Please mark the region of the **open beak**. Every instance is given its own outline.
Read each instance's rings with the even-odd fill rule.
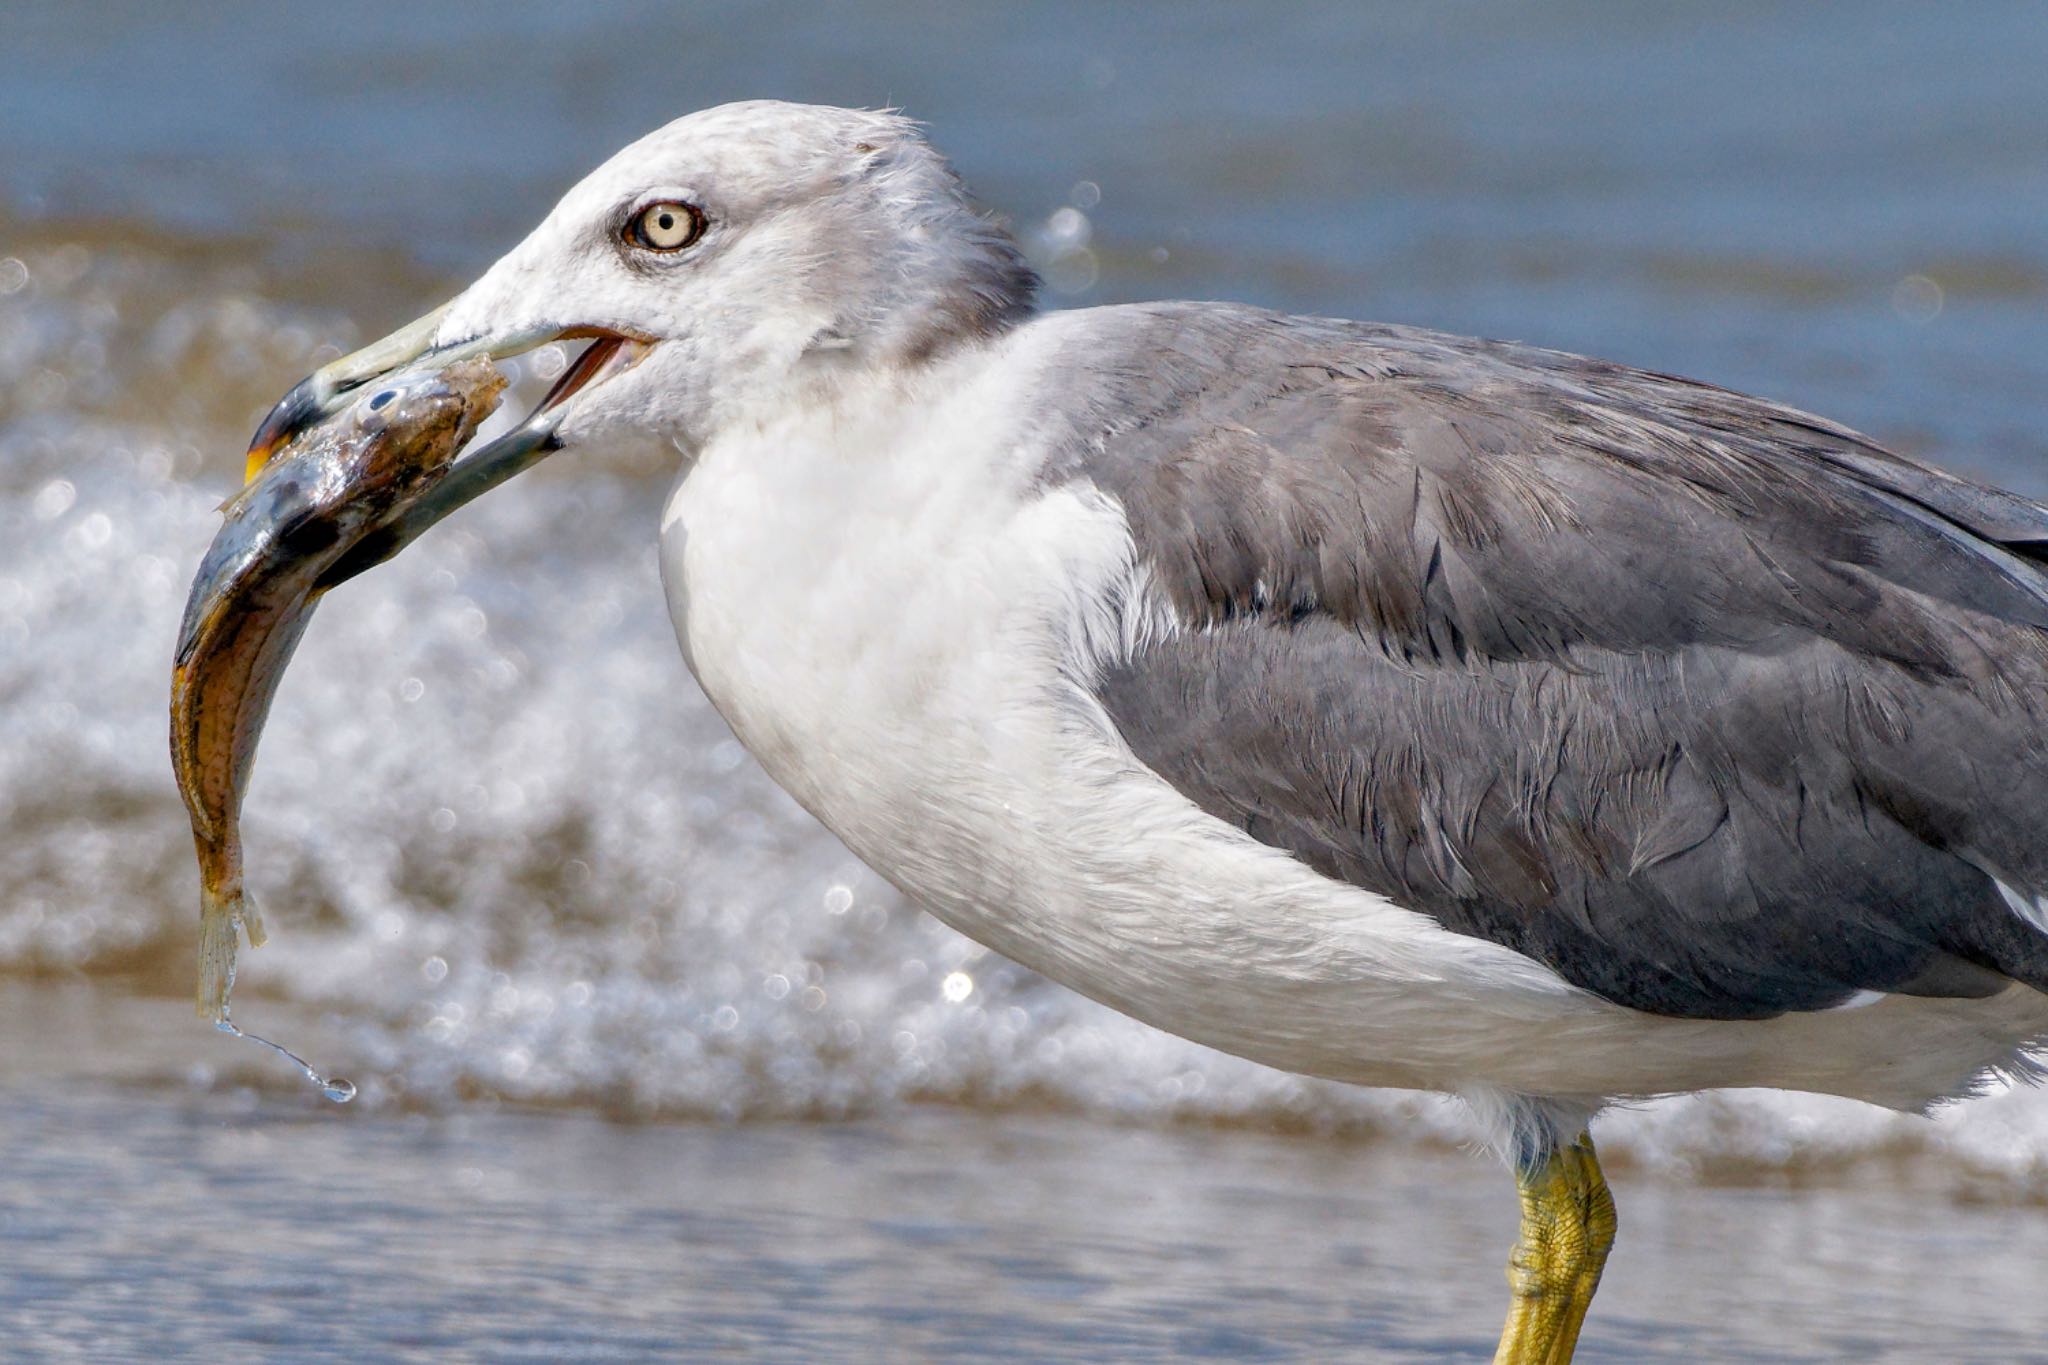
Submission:
[[[412,369],[442,369],[472,357],[506,358],[557,340],[589,339],[591,343],[567,368],[528,417],[516,428],[464,455],[430,492],[367,538],[322,577],[321,588],[330,587],[394,555],[441,518],[559,449],[556,433],[563,403],[581,390],[633,367],[653,348],[653,340],[598,326],[549,324],[438,345],[433,341],[450,306],[446,304],[373,344],[323,366],[291,389],[266,416],[251,440],[244,475],[251,482],[282,446],[347,406],[362,387],[397,371]]]

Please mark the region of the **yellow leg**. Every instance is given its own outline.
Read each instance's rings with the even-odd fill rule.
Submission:
[[[1495,1357],[1495,1365],[1568,1365],[1616,1232],[1616,1209],[1588,1134],[1583,1132],[1570,1144],[1553,1150],[1545,1159],[1517,1171],[1521,1208],[1521,1231],[1507,1273],[1513,1301]]]

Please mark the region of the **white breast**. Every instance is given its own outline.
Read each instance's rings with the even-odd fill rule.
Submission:
[[[1204,814],[1134,760],[1084,686],[1092,652],[1138,624],[1114,615],[1133,572],[1131,536],[1118,506],[1086,485],[1035,487],[1043,452],[989,438],[1029,404],[1035,353],[1061,325],[1048,318],[1000,356],[961,366],[922,394],[804,409],[708,446],[676,486],[664,519],[661,561],[680,640],[705,692],[771,774],[869,864],[953,927],[1081,992],[1192,1039],[1283,1068],[1375,1084],[1587,1098],[1722,1085],[1781,1084],[1910,1105],[1959,1088],[1976,1069],[2009,1059],[2013,1036],[2048,1026],[2043,1009],[2009,993],[1989,1003],[1886,1000],[1865,1010],[1756,1023],[1674,1022],[1606,1005],[1509,949],[1450,932],[1373,894],[1328,879]]]

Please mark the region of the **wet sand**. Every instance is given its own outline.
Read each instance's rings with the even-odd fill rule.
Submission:
[[[0,1356],[103,1361],[526,1360],[1485,1360],[1497,1323],[1515,1207],[1505,1174],[1486,1158],[1380,1140],[1344,1140],[1188,1126],[1120,1127],[1082,1118],[910,1106],[844,1123],[657,1124],[478,1105],[441,1115],[334,1107],[204,1031],[181,1001],[128,1001],[107,1009],[107,994],[12,984],[0,992],[10,1046],[0,1081]],[[2048,1209],[1958,1200],[1909,1162],[1865,1161],[1803,1184],[1699,1185],[1617,1171],[1624,1231],[1580,1356],[1585,1361],[2048,1361]],[[152,1080],[182,1055],[193,1078],[182,1086]]]

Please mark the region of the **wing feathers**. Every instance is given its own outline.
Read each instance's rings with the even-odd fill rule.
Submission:
[[[1983,866],[2048,886],[2043,709],[2048,709],[2048,581],[2023,557],[2048,541],[2048,509],[1914,465],[1822,420],[1711,387],[1550,352],[1407,331],[1211,308],[1129,309],[1101,343],[1119,356],[1062,378],[1096,406],[1061,443],[1046,479],[1086,478],[1123,503],[1142,565],[1187,627],[1107,667],[1097,691],[1136,754],[1202,807],[1321,869],[1536,957],[1609,999],[1674,1015],[1752,1017],[1837,1003],[1859,989],[1978,991],[2001,974],[2048,987],[2048,936],[2016,916]]]

